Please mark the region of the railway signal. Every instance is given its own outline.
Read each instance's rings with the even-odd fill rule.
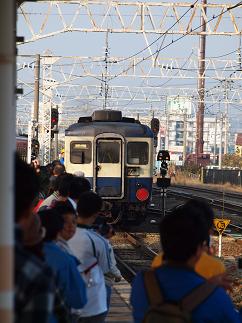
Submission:
[[[59,117],[58,108],[52,108],[51,111],[51,130],[56,130],[56,129],[58,125],[58,121]]]
[[[161,161],[160,174],[160,178],[157,178],[157,186],[161,188],[162,204],[163,217],[164,216],[165,216],[165,208],[166,191],[170,184],[171,179],[168,177],[166,177],[167,173],[168,167],[167,161],[170,161],[170,156],[169,151],[165,150],[160,150],[157,155],[157,161]]]

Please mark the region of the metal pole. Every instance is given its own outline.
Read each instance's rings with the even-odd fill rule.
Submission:
[[[15,1],[11,0],[1,0],[0,5],[0,94],[0,144],[2,152],[0,160],[0,225],[0,262],[1,266],[0,285],[0,322],[9,323],[13,323],[13,297],[14,293],[13,282],[13,231],[14,195],[13,191],[14,179],[14,153],[16,145],[16,104],[15,100],[16,72],[16,61],[15,57],[16,45],[16,9]]]
[[[200,35],[199,58],[199,71],[198,86],[199,100],[197,113],[196,124],[197,122],[196,144],[196,160],[197,164],[198,162],[199,155],[203,153],[203,145],[204,143],[203,138],[204,116],[204,110],[205,106],[204,102],[205,80],[204,76],[205,72],[205,64],[206,42],[206,34],[205,36],[206,28],[206,22],[203,15],[201,10],[201,33],[205,33]],[[207,7],[206,9],[207,0],[201,0],[201,1],[205,15],[206,15]]]
[[[58,158],[58,132],[55,132],[54,137],[54,152],[55,150],[54,155],[54,159],[57,160]]]
[[[185,164],[186,159],[187,145],[187,115],[185,110],[184,116],[184,120],[183,135],[183,167]]]
[[[217,139],[217,114],[215,118],[214,133],[214,151],[213,162],[214,166],[216,162],[216,151],[217,141],[216,143]]]
[[[164,218],[165,216],[165,215],[166,211],[165,213],[166,205],[165,201],[166,195],[166,190],[163,186],[162,188],[161,194],[162,196],[162,214]]]
[[[221,113],[220,124],[220,138],[219,153],[219,169],[222,169],[222,139],[223,123],[223,116]]]
[[[35,135],[34,133],[35,139],[39,140],[38,139],[38,130],[39,112],[39,88],[40,70],[40,56],[38,53],[36,56],[36,60],[34,69],[35,73],[34,84],[34,114],[33,118],[35,130]]]
[[[228,82],[229,81],[225,80],[225,101],[226,99],[225,106],[225,133],[224,150],[224,154],[227,154],[228,152],[228,120],[229,112],[228,95]]]

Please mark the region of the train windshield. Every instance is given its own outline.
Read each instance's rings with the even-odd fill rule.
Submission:
[[[76,164],[87,164],[91,163],[91,158],[92,154],[91,147],[91,142],[83,141],[84,142],[78,141],[74,141],[76,142],[71,142],[70,149],[70,159],[71,163]]]
[[[98,143],[98,162],[101,163],[113,163],[111,164],[119,163],[120,157],[120,144],[121,143],[112,141],[108,142],[103,141]]]
[[[148,164],[148,143],[146,142],[129,142],[127,148],[127,154],[128,158],[127,159],[127,163],[133,165],[144,165]]]

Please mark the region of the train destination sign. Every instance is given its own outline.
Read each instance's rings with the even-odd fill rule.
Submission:
[[[214,225],[216,228],[216,229],[220,235],[222,234],[230,222],[230,220],[228,219],[214,219]]]

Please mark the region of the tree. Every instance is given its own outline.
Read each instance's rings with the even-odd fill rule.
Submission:
[[[232,154],[225,154],[227,155],[223,155],[222,160],[222,166],[229,167],[235,167],[242,168],[242,157],[238,156],[240,155]]]

